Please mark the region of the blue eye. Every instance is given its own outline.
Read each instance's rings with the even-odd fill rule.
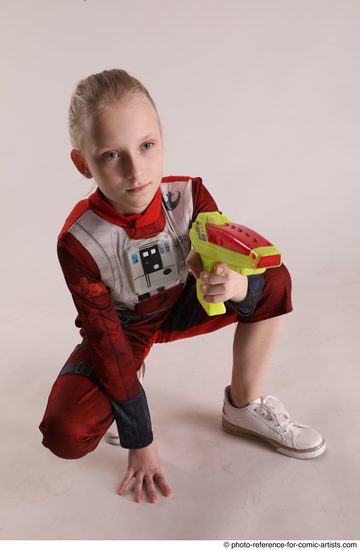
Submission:
[[[118,158],[119,154],[117,152],[113,151],[107,153],[102,157],[107,160],[112,160],[116,158]]]

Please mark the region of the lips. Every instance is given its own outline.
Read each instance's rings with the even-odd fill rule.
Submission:
[[[149,183],[142,185],[133,188],[127,189],[128,192],[133,193],[138,193],[144,190],[148,187]]]

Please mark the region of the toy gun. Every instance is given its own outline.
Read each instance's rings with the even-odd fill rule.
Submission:
[[[261,235],[242,225],[232,223],[230,219],[217,212],[203,212],[198,215],[189,232],[190,239],[195,250],[201,257],[203,269],[209,272],[213,270],[215,264],[220,262],[225,263],[233,270],[243,275],[261,274],[268,268],[277,267],[282,263],[281,252]],[[225,313],[226,309],[224,303],[213,304],[205,301],[200,288],[201,281],[197,278],[197,296],[199,301],[210,316]]]

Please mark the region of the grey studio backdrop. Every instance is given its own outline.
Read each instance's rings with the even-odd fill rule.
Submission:
[[[358,451],[359,402],[358,397],[359,269],[360,1],[215,0],[149,1],[96,0],[0,0],[1,87],[1,286],[2,290],[1,365],[1,539],[154,539],[359,538],[356,458]],[[294,311],[288,317],[268,374],[265,391],[279,396],[295,417],[325,433],[329,451],[317,461],[293,461],[251,441],[241,441],[220,431],[223,388],[230,382],[232,329],[154,349],[148,360],[145,384],[161,459],[175,494],[169,499],[160,498],[157,506],[133,504],[131,491],[123,499],[115,494],[126,468],[127,452],[104,444],[81,461],[62,461],[43,448],[38,428],[52,383],[79,338],[73,323],[76,313],[56,258],[56,237],[72,206],[89,193],[91,186],[72,166],[67,128],[67,109],[72,89],[80,78],[113,66],[124,68],[144,82],[157,104],[165,134],[165,174],[201,176],[225,215],[264,234],[280,248],[292,276]]]

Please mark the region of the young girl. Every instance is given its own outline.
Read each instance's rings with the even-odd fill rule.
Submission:
[[[156,483],[164,496],[172,492],[160,464],[145,393],[138,375],[152,344],[171,341],[213,331],[232,323],[237,323],[233,346],[233,364],[231,385],[226,387],[222,415],[224,429],[233,434],[262,439],[280,453],[297,458],[314,458],[325,452],[325,442],[320,434],[310,427],[294,422],[278,398],[261,396],[263,381],[285,314],[291,311],[291,279],[285,266],[269,269],[262,275],[243,276],[219,262],[212,273],[203,272],[199,257],[191,248],[188,231],[200,211],[217,211],[218,207],[199,177],[163,176],[163,133],[157,110],[146,88],[124,70],[114,69],[95,74],[79,82],[72,96],[69,112],[69,128],[72,147],[71,158],[80,173],[96,182],[98,188],[88,198],[76,203],[58,237],[58,258],[78,313],[75,323],[83,339],[70,355],[53,386],[40,428],[43,435],[43,445],[60,457],[70,459],[79,458],[94,450],[115,419],[122,447],[129,449],[127,471],[117,492],[123,495],[131,479],[135,477],[135,500],[141,503],[143,484],[152,503],[157,501]],[[209,317],[196,298],[196,279],[200,277],[205,300],[211,303],[226,302],[226,314]]]

